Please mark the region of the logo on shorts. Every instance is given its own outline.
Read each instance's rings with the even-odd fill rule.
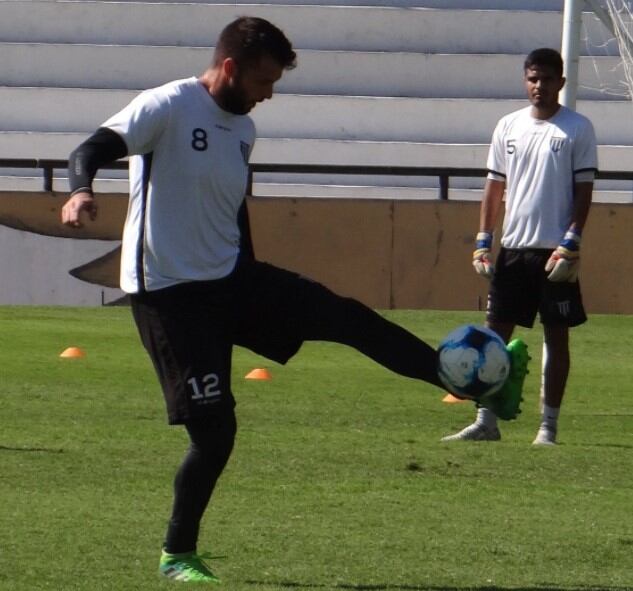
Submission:
[[[562,148],[565,142],[565,138],[563,137],[552,137],[550,140],[550,147],[552,151],[556,153],[560,151]]]
[[[571,305],[569,300],[567,300],[563,301],[557,302],[558,311],[561,316],[566,317],[570,315],[571,309]]]

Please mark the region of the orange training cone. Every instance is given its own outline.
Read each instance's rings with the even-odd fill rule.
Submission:
[[[455,403],[468,402],[466,401],[468,400],[459,398],[449,393],[442,400],[443,402],[453,404],[451,403]]]
[[[77,347],[69,347],[63,351],[60,355],[60,357],[65,358],[80,358],[85,356],[85,352],[81,349]]]
[[[257,368],[250,371],[245,377],[246,379],[259,380],[271,380],[272,376],[268,370],[264,368]]]

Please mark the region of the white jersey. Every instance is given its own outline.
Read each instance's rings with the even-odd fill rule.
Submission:
[[[597,147],[593,126],[587,118],[563,106],[549,120],[541,120],[531,117],[531,106],[502,117],[494,132],[487,163],[492,178],[504,178],[506,182],[506,206],[501,243],[504,248],[556,248],[570,225],[573,201],[575,175],[584,172],[597,170]]]
[[[240,232],[237,223],[237,215],[246,192],[248,176],[248,161],[255,139],[255,127],[250,117],[226,112],[217,105],[204,86],[194,77],[143,92],[121,111],[101,125],[117,133],[125,141],[130,157],[130,200],[123,235],[121,273],[121,288],[129,294],[145,290],[152,291],[182,282],[217,279],[228,275],[234,268],[239,251]]]

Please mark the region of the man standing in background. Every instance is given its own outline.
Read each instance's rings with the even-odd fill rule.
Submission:
[[[581,238],[591,205],[594,178],[597,171],[597,147],[593,126],[587,118],[561,105],[557,98],[565,82],[562,57],[554,49],[542,48],[531,52],[524,62],[524,82],[530,106],[503,117],[494,131],[487,164],[489,171],[480,210],[480,222],[473,259],[474,271],[491,280],[486,319],[486,325],[509,341],[516,325],[531,328],[538,310],[544,331],[544,356],[541,399],[542,416],[539,429],[533,443],[537,445],[552,445],[556,443],[559,413],[570,368],[569,328],[586,322],[578,278]],[[443,441],[468,440],[499,440],[501,435],[497,425],[497,417],[489,408],[479,408],[476,421],[455,434],[444,437]],[[504,192],[506,199],[500,252],[494,267],[491,258],[493,235],[501,210]]]

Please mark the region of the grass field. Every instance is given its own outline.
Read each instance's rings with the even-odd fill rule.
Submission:
[[[472,404],[444,405],[444,393],[422,383],[393,375],[347,347],[311,342],[284,368],[237,348],[234,359],[234,385],[240,429],[235,451],[204,520],[199,549],[219,556],[212,563],[228,591],[394,590],[411,591],[633,590],[633,316],[596,316],[573,333],[574,364],[560,423],[560,445],[549,450],[530,446],[538,425],[537,400],[540,358],[540,330],[521,332],[533,355],[523,415],[505,426],[501,443],[440,444],[439,437],[465,425],[473,416]],[[180,428],[167,427],[157,383],[126,308],[81,309],[0,307],[0,591],[157,590],[179,587],[157,577],[157,560],[170,507],[172,478],[188,441]],[[481,313],[405,312],[385,313],[434,345],[452,328],[467,321],[481,322]],[[244,380],[249,369],[268,366],[274,378],[269,382]],[[81,346],[87,353],[84,359],[59,359],[59,353],[68,346]]]

